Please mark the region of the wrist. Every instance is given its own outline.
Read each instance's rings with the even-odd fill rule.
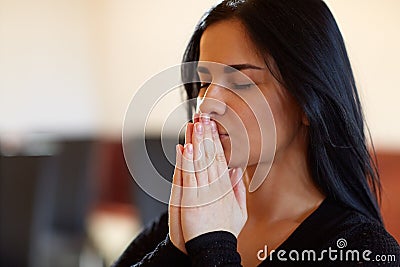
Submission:
[[[169,233],[168,232],[167,238],[167,242],[169,242],[172,247],[173,245],[173,247],[186,255],[188,255],[185,245],[186,244],[182,241],[183,242],[176,241],[172,239],[171,238]]]

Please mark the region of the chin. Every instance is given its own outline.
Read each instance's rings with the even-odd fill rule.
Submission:
[[[225,156],[227,161],[228,168],[233,168],[242,167],[242,168],[246,166],[247,165],[244,159],[236,157],[233,155],[231,159],[231,154],[225,152]],[[239,156],[238,154],[237,156]]]
[[[224,148],[224,153],[227,163],[228,167],[229,167],[231,160],[230,155],[231,157],[231,154],[228,150],[227,152]]]

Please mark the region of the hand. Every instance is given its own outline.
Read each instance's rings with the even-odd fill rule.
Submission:
[[[171,242],[180,250],[184,253],[187,254],[184,241],[181,223],[181,211],[182,185],[182,170],[181,172],[182,164],[182,160],[183,148],[181,145],[177,145],[176,154],[176,163],[174,172],[170,198],[169,202],[168,211],[168,216],[169,234]],[[186,130],[186,134],[185,143],[191,142],[191,133],[193,129],[193,123],[188,123]]]
[[[182,172],[183,184],[181,217],[182,231],[185,242],[205,233],[220,230],[229,231],[237,237],[241,231],[247,219],[246,196],[246,191],[242,178],[242,169],[234,169],[230,177],[227,165],[217,128],[214,122],[206,118],[200,122],[195,123],[191,139],[193,144],[187,143],[184,149],[182,161]]]

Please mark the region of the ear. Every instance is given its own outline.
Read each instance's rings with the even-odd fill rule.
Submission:
[[[308,118],[304,112],[302,112],[302,123],[307,126],[311,125],[310,124]]]

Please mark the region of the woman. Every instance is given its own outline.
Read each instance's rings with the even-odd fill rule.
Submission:
[[[148,227],[134,240],[114,266],[312,266],[380,266],[399,266],[400,256],[399,244],[384,229],[377,199],[380,188],[379,175],[367,149],[363,116],[351,67],[340,31],[328,7],[320,0],[253,0],[245,1],[224,1],[211,9],[200,21],[187,47],[183,62],[198,61],[197,73],[184,68],[182,72],[186,81],[199,77],[202,83],[187,83],[185,88],[189,98],[199,98],[198,115],[187,127],[185,147],[179,146],[168,213]],[[276,127],[276,147],[273,160],[263,157],[263,136],[256,117],[267,111],[262,105],[248,106],[240,94],[244,92],[250,96],[259,90],[268,102]],[[231,90],[213,81],[222,74],[219,69],[203,62],[214,62],[226,65],[247,75],[254,82],[240,85]],[[257,167],[270,164],[271,168],[255,191],[250,188]],[[243,135],[239,134],[237,119],[241,121],[249,141],[248,154],[240,152]]]

